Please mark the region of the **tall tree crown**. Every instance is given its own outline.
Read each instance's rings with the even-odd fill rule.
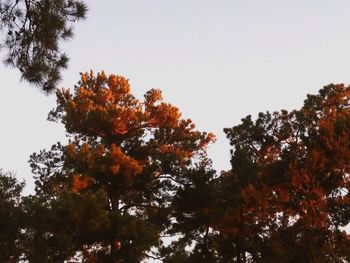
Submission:
[[[52,213],[57,216],[55,220],[61,220],[68,229],[75,229],[69,250],[56,253],[66,258],[73,252],[82,252],[86,258],[92,257],[105,262],[115,262],[120,259],[129,262],[138,262],[147,256],[147,252],[153,247],[159,247],[161,243],[160,235],[168,229],[173,215],[171,204],[176,193],[191,181],[188,174],[200,164],[207,165],[206,150],[208,144],[214,140],[214,134],[197,131],[191,120],[182,118],[178,108],[163,101],[161,91],[152,89],[146,93],[143,100],[136,99],[132,94],[128,80],[120,76],[89,72],[81,75],[81,79],[73,92],[64,89],[57,91],[57,106],[49,115],[49,120],[62,122],[65,126],[69,140],[68,145],[55,144],[50,151],[42,151],[31,156],[31,166],[36,176],[37,194],[45,200],[41,205],[50,207]],[[63,206],[73,213],[72,218],[61,215]],[[89,220],[91,228],[84,223],[78,220]],[[63,236],[56,233],[57,239]],[[80,208],[72,208],[80,204]]]

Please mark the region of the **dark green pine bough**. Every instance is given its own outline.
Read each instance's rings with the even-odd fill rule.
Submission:
[[[6,56],[4,60],[5,64],[20,69],[22,79],[41,88],[44,92],[50,92],[54,90],[61,78],[61,70],[67,68],[68,58],[66,54],[61,50],[59,44],[63,40],[71,39],[73,35],[73,26],[76,21],[85,19],[87,8],[85,2],[74,0],[0,0],[0,31],[1,37],[0,48],[7,51]]]

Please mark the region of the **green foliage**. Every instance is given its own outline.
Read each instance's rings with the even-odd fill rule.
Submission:
[[[94,244],[94,239],[90,237],[97,237],[104,235],[102,230],[110,224],[104,209],[106,202],[106,198],[103,193],[99,192],[94,194],[88,192],[83,195],[79,195],[71,192],[64,192],[60,197],[50,201],[41,196],[33,196],[25,198],[24,205],[27,218],[26,233],[27,243],[26,257],[29,262],[61,262],[74,256],[82,244]]]
[[[21,257],[23,249],[23,233],[20,231],[23,229],[25,222],[20,202],[21,200],[21,193],[25,183],[19,183],[14,176],[10,173],[6,173],[0,170],[0,242],[0,262],[18,262]]]
[[[190,183],[191,170],[200,162],[205,161],[206,146],[214,139],[213,135],[197,131],[190,119],[182,119],[178,108],[162,101],[161,91],[153,90],[146,93],[142,102],[131,94],[129,83],[125,78],[113,75],[107,76],[102,72],[96,76],[91,72],[83,74],[73,94],[66,90],[57,91],[57,108],[50,113],[49,120],[62,122],[65,126],[70,140],[68,145],[55,144],[49,151],[45,150],[31,156],[30,164],[36,177],[37,200],[33,204],[33,218],[39,217],[34,222],[41,222],[42,215],[52,214],[46,225],[33,225],[31,232],[37,244],[55,242],[53,247],[37,249],[47,251],[46,261],[53,254],[62,259],[69,259],[79,252],[84,259],[103,262],[139,262],[148,256],[147,252],[160,246],[160,236],[168,230],[175,215],[171,206],[172,199],[184,186]],[[37,209],[44,209],[42,214],[36,214]],[[61,246],[65,241],[68,246]]]
[[[38,85],[43,90],[47,92],[54,90],[61,77],[60,71],[67,67],[68,57],[60,50],[59,41],[70,39],[73,35],[73,24],[79,20],[85,19],[87,8],[85,4],[81,1],[73,0],[6,0],[0,2],[0,31],[3,37],[1,46],[7,49],[7,56],[5,60],[6,64],[18,68],[21,72],[23,79],[35,85]]]

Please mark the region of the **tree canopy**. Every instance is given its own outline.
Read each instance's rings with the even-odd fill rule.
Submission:
[[[225,247],[224,253],[228,253],[236,258],[236,262],[349,262],[349,235],[342,229],[350,223],[348,206],[350,199],[349,188],[350,112],[350,88],[343,85],[330,85],[325,87],[316,95],[308,95],[301,109],[288,112],[284,110],[272,113],[260,113],[254,122],[250,115],[243,119],[241,124],[224,130],[233,147],[231,160],[232,170],[222,176],[224,190],[228,196],[236,192],[237,197],[225,210],[223,217],[215,228],[220,231],[220,239]],[[224,196],[223,202],[229,198]]]
[[[106,76],[103,72],[95,75],[91,72],[83,74],[73,94],[68,90],[57,91],[58,106],[49,115],[50,120],[60,121],[65,125],[70,141],[68,145],[55,144],[50,151],[43,151],[31,156],[31,165],[37,177],[37,193],[44,201],[41,205],[55,215],[53,221],[63,225],[60,229],[49,229],[53,239],[59,239],[61,234],[69,234],[69,245],[66,251],[57,251],[56,254],[66,259],[80,252],[85,259],[93,258],[97,262],[138,262],[147,257],[147,252],[153,247],[159,247],[161,241],[160,236],[169,226],[172,213],[170,205],[174,196],[181,186],[188,183],[187,173],[205,159],[206,147],[214,138],[212,134],[197,131],[191,120],[182,118],[179,109],[163,101],[160,90],[151,90],[146,93],[142,102],[131,94],[130,86],[127,79],[114,75]],[[47,232],[39,237],[46,238]],[[61,240],[54,240],[60,244]]]
[[[24,182],[19,182],[13,173],[0,170],[0,262],[61,263],[65,262],[110,263],[135,263],[153,259],[166,263],[280,263],[321,263],[350,262],[350,233],[346,231],[350,223],[350,86],[330,84],[314,95],[308,95],[301,109],[261,112],[255,118],[248,114],[239,124],[223,130],[230,144],[231,169],[224,171],[216,172],[207,153],[208,146],[216,140],[212,133],[199,131],[191,119],[183,118],[178,108],[164,101],[161,90],[151,89],[140,100],[133,95],[128,79],[118,75],[88,72],[82,74],[74,89],[57,89],[63,69],[67,68],[69,58],[60,47],[62,42],[72,38],[75,22],[86,19],[87,7],[83,0],[0,0],[0,49],[6,53],[4,63],[20,70],[22,79],[48,93],[56,90],[57,106],[48,114],[48,120],[63,123],[69,143],[58,142],[49,149],[32,154],[29,161],[35,180],[35,193],[23,197]]]
[[[57,107],[49,113],[49,120],[63,123],[69,140],[67,144],[56,143],[51,148],[31,155],[30,162],[36,181],[36,193],[21,198],[22,183],[18,183],[10,174],[0,173],[0,201],[1,227],[0,244],[7,249],[0,252],[0,260],[7,262],[22,260],[30,262],[138,262],[152,257],[166,263],[185,262],[233,263],[288,262],[350,262],[350,235],[343,229],[350,224],[350,88],[343,85],[328,85],[315,95],[308,95],[302,107],[298,110],[259,113],[256,119],[246,116],[239,125],[224,129],[231,146],[231,169],[218,173],[212,167],[206,151],[209,144],[215,141],[214,134],[198,131],[191,120],[182,118],[179,108],[163,101],[161,90],[147,91],[142,100],[136,98],[131,92],[129,81],[121,76],[90,72],[82,74],[74,90],[62,89],[57,91]]]
[[[177,229],[183,234],[183,238],[174,243],[165,262],[306,262],[350,262],[349,245],[350,237],[343,229],[350,224],[349,204],[350,198],[349,188],[350,140],[350,88],[343,85],[330,85],[325,87],[316,95],[309,95],[300,110],[260,113],[255,121],[250,115],[243,119],[241,124],[224,130],[232,146],[231,155],[232,169],[215,176],[213,174],[196,181],[195,185],[181,190],[177,196]]]
[[[61,78],[61,70],[67,67],[68,57],[60,48],[60,42],[69,39],[73,36],[73,26],[76,21],[85,19],[87,8],[83,2],[78,0],[5,0],[0,2],[0,31],[1,37],[0,48],[5,48],[7,52],[5,63],[20,70],[22,78],[30,83],[38,86],[43,90],[47,92],[53,91],[56,87]]]

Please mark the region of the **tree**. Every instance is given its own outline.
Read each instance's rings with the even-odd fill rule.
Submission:
[[[42,151],[38,154],[33,154],[30,161],[33,171],[36,176],[37,206],[51,213],[49,225],[40,227],[42,233],[36,232],[38,239],[47,240],[56,245],[51,247],[56,249],[55,253],[60,260],[68,259],[78,254],[89,262],[140,262],[143,258],[152,257],[149,251],[161,245],[161,235],[169,228],[173,214],[171,204],[175,194],[190,182],[188,174],[206,159],[206,146],[215,139],[211,133],[198,132],[190,119],[182,119],[178,108],[162,101],[162,93],[158,90],[151,90],[146,93],[142,102],[131,95],[129,81],[122,77],[114,75],[106,76],[103,71],[96,76],[92,72],[81,75],[81,80],[76,87],[73,94],[68,90],[57,91],[57,108],[50,113],[49,120],[60,121],[65,125],[70,140],[68,145],[55,144],[50,151]],[[59,244],[68,237],[70,246],[60,250]]]
[[[21,258],[24,244],[23,242],[23,235],[21,231],[24,227],[24,220],[23,213],[21,205],[21,198],[20,196],[24,186],[24,183],[19,183],[16,179],[11,173],[7,173],[0,170],[0,242],[0,262],[19,262],[20,258]]]
[[[0,31],[3,37],[1,47],[5,47],[8,52],[4,63],[19,69],[23,79],[33,84],[41,87],[41,89],[47,92],[53,91],[61,78],[61,70],[67,67],[68,57],[60,50],[59,41],[70,39],[73,34],[73,24],[79,20],[85,19],[87,8],[83,2],[76,0],[6,0],[0,3]]]
[[[329,85],[320,90],[318,95],[308,95],[301,110],[259,113],[255,122],[250,115],[242,119],[242,123],[224,131],[232,145],[231,156],[231,170],[224,172],[219,176],[212,171],[198,169],[194,172],[203,176],[189,177],[193,182],[179,191],[173,202],[173,208],[176,213],[176,222],[173,226],[174,230],[182,234],[181,238],[172,244],[170,248],[163,250],[166,255],[164,262],[230,262],[234,263],[263,262],[350,262],[350,235],[341,229],[350,224],[349,204],[350,200],[350,88],[343,85]]]
[[[167,233],[178,237],[170,246],[162,248],[162,262],[167,263],[184,262],[193,263],[202,261],[205,262],[216,262],[215,247],[217,242],[214,230],[213,225],[220,210],[221,205],[217,202],[219,193],[217,187],[216,172],[212,169],[210,164],[205,161],[193,169],[189,170],[186,176],[189,180],[186,185],[179,189],[173,199],[171,207],[174,215],[174,219],[172,224]]]
[[[238,201],[231,203],[231,210],[228,206],[226,212],[217,228],[223,242],[227,242],[227,253],[231,245],[234,249],[230,255],[235,255],[237,262],[349,262],[349,246],[350,236],[340,229],[350,223],[349,205],[350,197],[349,189],[350,185],[350,88],[343,85],[329,85],[320,90],[319,95],[308,95],[301,109],[290,112],[285,111],[270,113],[260,113],[255,123],[250,116],[243,119],[241,124],[225,131],[232,146],[232,169],[224,178],[227,196],[233,193],[238,197]]]

